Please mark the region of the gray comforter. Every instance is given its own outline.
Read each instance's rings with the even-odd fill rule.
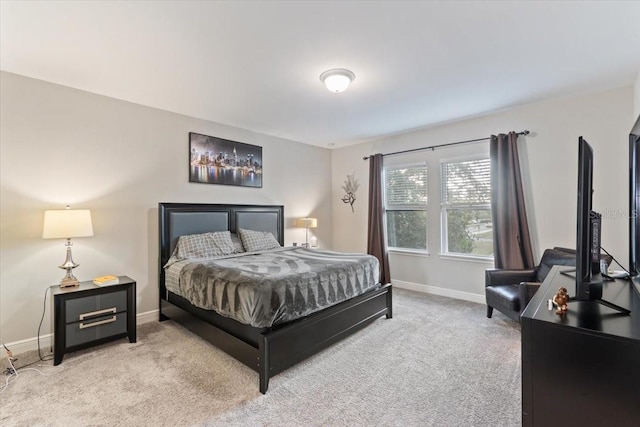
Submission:
[[[209,310],[213,310],[222,315],[256,327],[268,327],[303,317],[363,293],[377,285],[379,281],[379,264],[376,258],[369,255],[300,248],[281,248],[276,250],[241,254],[214,259],[181,261],[175,262],[166,268],[167,289],[187,299],[195,306]]]

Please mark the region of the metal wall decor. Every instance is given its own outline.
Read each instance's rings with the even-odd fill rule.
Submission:
[[[341,199],[345,204],[349,204],[351,207],[353,213],[354,209],[353,205],[356,200],[356,192],[359,187],[358,181],[355,177],[355,172],[350,175],[347,175],[347,180],[344,181],[344,185],[341,188],[347,193]]]

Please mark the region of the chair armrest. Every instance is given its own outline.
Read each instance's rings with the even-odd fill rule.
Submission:
[[[524,311],[524,310],[537,291],[541,284],[537,282],[523,282],[519,284],[518,290],[521,308],[520,312]]]
[[[523,282],[536,282],[536,269],[517,270],[495,269],[489,269],[485,271],[485,286],[506,285],[514,285]]]

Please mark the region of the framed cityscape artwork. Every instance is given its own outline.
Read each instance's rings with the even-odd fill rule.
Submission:
[[[233,185],[262,188],[262,147],[201,134],[189,132],[189,181],[199,183]]]

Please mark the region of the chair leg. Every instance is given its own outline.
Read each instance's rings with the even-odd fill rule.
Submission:
[[[487,318],[491,318],[492,316],[493,311],[493,307],[492,307],[488,305],[487,306]]]

